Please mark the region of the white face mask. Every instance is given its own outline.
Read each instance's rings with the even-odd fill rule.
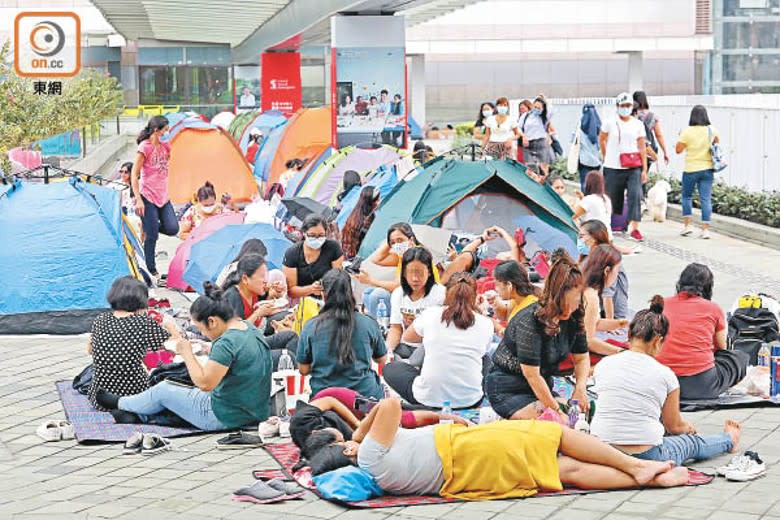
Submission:
[[[409,249],[409,243],[410,242],[406,241],[404,242],[396,243],[391,246],[391,251],[400,257],[401,256]]]
[[[327,238],[323,237],[317,238],[313,238],[307,237],[305,240],[307,246],[318,251],[324,244]]]
[[[497,108],[498,113],[504,115],[508,113],[509,108],[506,106],[499,105]]]
[[[201,206],[201,211],[207,214],[209,214],[213,213],[216,209],[217,208],[216,204],[212,204],[214,205],[205,206]]]
[[[482,113],[483,117],[487,118],[493,115],[493,111],[491,110],[483,110]]]

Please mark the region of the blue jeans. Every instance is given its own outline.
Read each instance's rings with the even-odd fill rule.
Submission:
[[[132,396],[127,396],[119,398],[118,409],[141,415],[155,415],[167,410],[172,412],[194,426],[205,431],[216,431],[230,429],[218,420],[212,409],[210,393],[204,392],[197,388],[191,388],[175,384],[168,381],[164,381],[143,392]]]
[[[646,460],[666,461],[673,460],[678,467],[688,460],[701,461],[729,452],[734,446],[731,437],[725,433],[720,434],[704,436],[684,434],[664,437],[661,445],[652,448],[644,452],[632,455],[635,457]]]
[[[714,170],[710,169],[693,172],[684,172],[682,179],[682,200],[683,216],[688,217],[692,216],[694,188],[698,185],[701,207],[701,213],[702,223],[709,224],[711,220],[712,208],[712,187],[714,179]]]
[[[173,236],[177,234],[179,230],[179,225],[172,205],[170,201],[161,207],[159,207],[150,202],[144,197],[142,197],[144,205],[144,214],[142,218],[142,225],[145,236],[143,247],[146,264],[150,274],[158,274],[155,258],[156,245],[160,232],[169,236]]]
[[[365,288],[363,295],[363,304],[367,314],[376,319],[377,306],[378,307],[380,301],[384,301],[384,302],[390,316],[391,293],[384,288],[376,287]]]

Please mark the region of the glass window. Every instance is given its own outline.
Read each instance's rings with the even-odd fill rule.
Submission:
[[[766,15],[773,14],[771,9],[776,8],[780,5],[780,0],[724,0],[723,7],[725,16],[738,16],[759,15]]]
[[[142,47],[138,49],[138,65],[178,65],[183,64],[184,60],[183,47]]]
[[[231,67],[225,67],[159,66],[140,66],[140,104],[174,104],[191,106],[197,111],[196,106],[225,105],[232,107],[233,97],[231,78]]]
[[[188,65],[229,65],[231,62],[231,53],[229,47],[186,47],[186,59]]]
[[[780,48],[780,21],[776,22],[756,22],[752,23],[744,22],[728,22],[723,24],[723,37],[724,41],[723,46],[724,49],[736,49],[759,48],[763,49],[772,48]]]
[[[780,54],[773,55],[733,56],[729,55],[723,56],[723,79],[726,81],[780,81]]]

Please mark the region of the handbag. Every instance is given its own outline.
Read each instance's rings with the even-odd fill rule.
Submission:
[[[619,154],[619,159],[621,167],[626,168],[635,168],[643,166],[642,161],[641,154],[638,152],[624,152]],[[622,141],[619,122],[616,122],[619,136],[618,137],[618,147]]]
[[[711,127],[708,126],[708,137],[710,144],[710,149],[712,158],[713,166],[714,171],[719,172],[726,168],[728,165],[723,155],[722,149],[719,143],[713,141],[713,137]]]
[[[567,158],[567,173],[574,174],[578,172],[579,163],[579,159],[581,144],[580,140],[581,138],[581,129],[578,128],[575,133],[574,138],[569,150]]]

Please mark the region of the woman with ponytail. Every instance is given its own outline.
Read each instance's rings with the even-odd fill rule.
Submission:
[[[455,408],[477,407],[483,398],[482,385],[482,363],[492,338],[493,326],[491,319],[479,314],[476,299],[477,295],[475,278],[465,273],[456,273],[448,280],[444,306],[431,307],[422,312],[404,332],[403,338],[406,343],[422,343],[425,355],[421,370],[403,361],[392,362],[384,368],[383,375],[387,384],[409,403],[440,408],[446,400]]]
[[[201,333],[213,342],[208,353],[208,359],[204,365],[195,358],[190,342],[182,339],[177,342],[176,351],[182,358],[196,389],[164,381],[139,394],[123,397],[98,389],[95,396],[97,403],[106,409],[117,410],[137,415],[139,422],[145,422],[148,417],[168,410],[199,429],[206,431],[233,429],[263,421],[268,418],[272,369],[270,352],[261,332],[251,324],[236,317],[231,307],[223,298],[222,291],[208,282],[204,282],[205,294],[197,299],[190,308],[192,320]]]
[[[584,278],[578,266],[564,250],[553,252],[553,261],[539,302],[525,307],[509,323],[502,340],[492,357],[493,365],[485,380],[485,389],[491,405],[498,414],[507,419],[535,419],[547,408],[557,411],[565,418],[557,397],[553,392],[553,375],[557,373],[559,363],[569,355],[573,354],[576,385],[572,398],[578,400],[582,410],[587,411],[589,407],[585,386],[590,370],[587,341],[583,321],[584,312],[582,295],[584,287]]]
[[[179,230],[179,225],[168,195],[168,164],[171,148],[169,143],[161,140],[168,130],[168,120],[162,116],[153,116],[137,138],[138,147],[136,157],[132,167],[131,184],[135,200],[135,213],[141,217],[144,234],[144,254],[148,270],[156,282],[160,282],[160,276],[157,270],[155,258],[157,241],[160,233],[170,236],[176,235]]]
[[[342,387],[352,389],[365,396],[380,399],[385,395],[378,376],[371,368],[371,361],[381,364],[385,362],[386,348],[381,329],[375,320],[356,311],[356,303],[352,290],[350,276],[343,269],[332,269],[322,279],[324,304],[318,316],[306,322],[301,332],[297,354],[297,361],[302,375],[311,375],[310,384],[313,396],[325,388]]]
[[[694,425],[680,417],[680,385],[674,372],[654,359],[661,351],[670,327],[668,318],[664,315],[664,298],[657,295],[652,298],[650,308],[637,312],[629,327],[629,350],[604,359],[596,367],[594,373],[599,402],[591,427],[591,433],[624,452],[645,460],[674,461],[677,467],[689,460],[699,461],[737,450],[742,428],[736,421],[726,419],[723,434],[699,436]]]

